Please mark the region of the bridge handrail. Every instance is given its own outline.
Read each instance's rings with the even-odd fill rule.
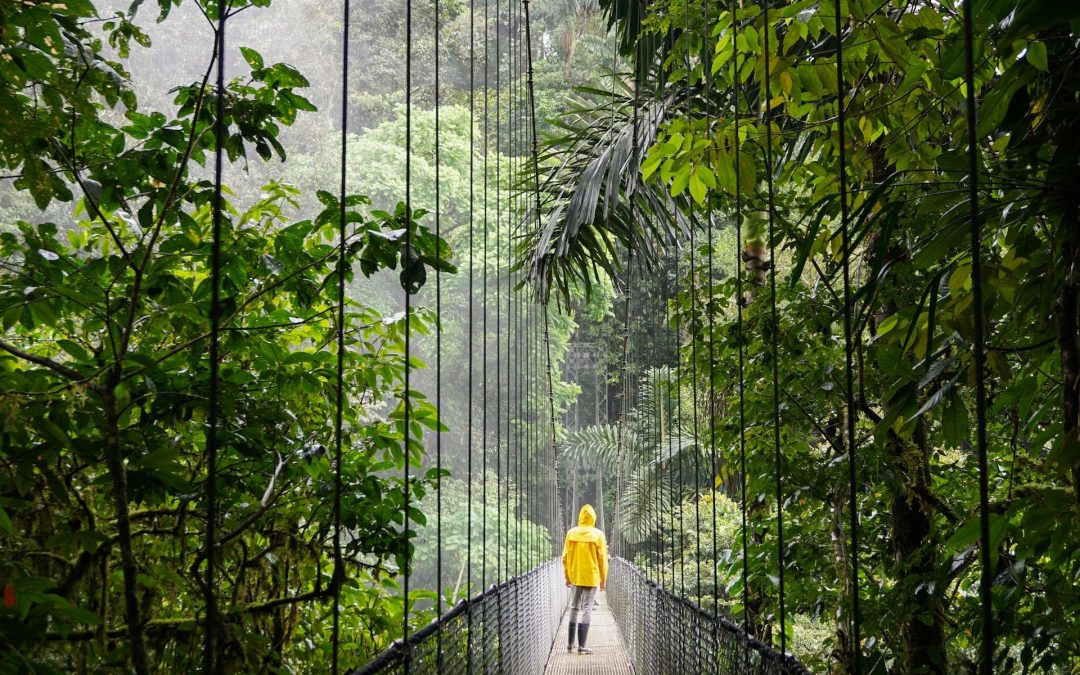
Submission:
[[[639,610],[657,606],[660,600],[684,609],[706,626],[711,623],[734,639],[744,658],[730,658],[727,665],[736,670],[724,670],[720,672],[742,672],[790,675],[810,675],[809,671],[791,654],[783,654],[769,645],[750,635],[728,618],[715,615],[686,598],[679,597],[650,578],[630,562],[620,557],[612,557],[612,573],[608,588],[612,606],[638,672],[672,672],[673,665],[664,659],[680,660],[694,657],[669,648],[682,639],[702,632],[690,630],[686,625],[665,625],[656,611],[653,616],[640,617]],[[686,672],[711,672],[721,665],[725,656],[719,643],[707,650],[697,650],[698,661],[708,661]],[[634,599],[635,607],[628,608],[623,594],[629,594],[635,585],[653,595],[652,599],[639,597]],[[744,670],[747,652],[758,655],[749,671]],[[660,632],[665,630],[675,630],[666,641]],[[685,617],[672,617],[678,620],[685,622]]]
[[[374,659],[360,668],[350,671],[350,675],[377,675],[400,672],[408,664],[410,673],[448,673],[467,672],[467,662],[475,656],[478,665],[488,658],[494,659],[501,673],[535,672],[535,663],[543,664],[553,643],[565,600],[565,593],[558,593],[562,588],[562,575],[558,560],[551,560],[523,573],[496,584],[470,598],[461,599],[449,610],[403,640],[399,638]],[[523,612],[521,608],[514,608],[504,617],[501,605],[505,596],[517,593],[516,604],[520,604],[520,593],[523,588],[526,594],[548,593],[524,600],[531,606],[546,599],[551,605],[549,612]],[[432,647],[440,635],[446,640],[438,651]],[[463,617],[471,620],[465,628],[454,627]],[[514,623],[504,626],[503,618],[508,618]],[[497,612],[492,616],[491,603]]]

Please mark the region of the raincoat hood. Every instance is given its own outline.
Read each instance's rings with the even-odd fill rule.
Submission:
[[[578,525],[581,527],[591,527],[595,526],[596,520],[596,513],[591,505],[586,504],[580,509],[578,517]]]

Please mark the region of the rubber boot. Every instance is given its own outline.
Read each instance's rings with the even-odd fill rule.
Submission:
[[[589,624],[583,623],[578,623],[578,654],[591,654],[593,653],[591,649],[586,648],[586,642],[589,629]]]
[[[575,623],[569,623],[568,639],[568,643],[567,648],[568,653],[573,652],[575,645],[575,635],[579,624]]]

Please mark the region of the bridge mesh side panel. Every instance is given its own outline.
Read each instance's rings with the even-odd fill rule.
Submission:
[[[385,652],[363,668],[353,671],[353,675],[398,674],[422,675],[431,674],[493,674],[522,675],[542,672],[565,607],[566,597],[560,561],[550,561],[529,572],[492,587],[474,598],[460,602],[442,617],[410,636],[407,642],[397,641]]]
[[[745,673],[749,675],[809,675],[807,670],[792,657],[782,655],[767,645],[746,635],[737,625],[722,617],[715,617],[702,609],[662,588],[624,559],[612,558],[608,586],[608,597],[637,673]]]

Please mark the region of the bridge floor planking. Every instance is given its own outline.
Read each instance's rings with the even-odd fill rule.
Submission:
[[[569,612],[564,614],[555,643],[544,672],[548,675],[630,675],[634,672],[620,632],[607,602],[606,593],[597,593],[599,604],[593,611],[587,645],[594,653],[590,655],[580,655],[576,653],[567,653],[566,648]]]

